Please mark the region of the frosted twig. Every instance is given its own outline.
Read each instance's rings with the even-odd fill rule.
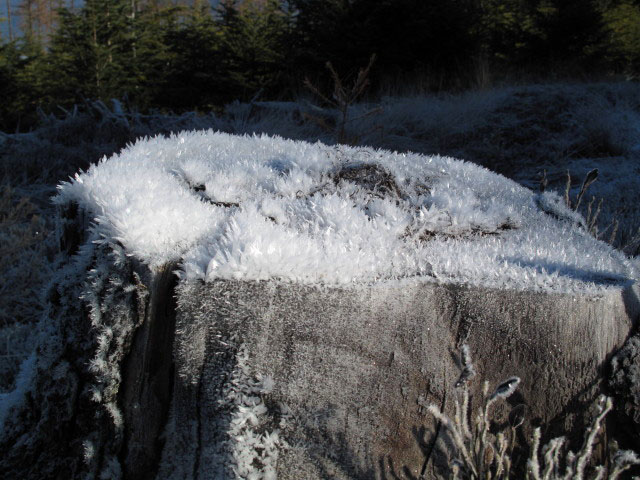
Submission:
[[[571,181],[571,177],[569,172],[567,169],[567,179],[565,187],[564,197],[565,203],[568,208],[572,208],[570,197]]]
[[[595,475],[593,478],[593,480],[601,480],[603,479],[605,474],[605,470],[604,466],[600,466],[596,467]]]
[[[526,476],[527,480],[531,479],[534,480],[541,480],[540,473],[540,466],[538,460],[538,453],[540,441],[541,434],[539,426],[534,430],[534,434],[531,449],[531,454],[529,459],[527,462],[527,469]]]
[[[601,211],[603,200],[604,199],[600,199],[597,205],[595,212],[591,214],[591,216],[587,218],[588,230],[592,235],[597,236],[597,220]]]
[[[456,447],[463,456],[466,466],[472,471],[473,475],[477,476],[477,472],[475,468],[474,463],[468,451],[461,434],[457,427],[447,416],[443,414],[437,406],[432,404],[428,407],[428,411],[438,420],[442,423],[452,435],[452,439]]]
[[[464,385],[472,378],[476,375],[476,372],[471,359],[470,352],[469,348],[467,344],[463,344],[461,348],[461,360],[463,368],[460,376],[455,385],[456,388],[460,387]]]
[[[584,470],[588,461],[591,457],[593,446],[596,436],[600,429],[602,420],[612,408],[612,400],[608,397],[600,396],[599,403],[600,412],[595,419],[591,427],[587,428],[587,436],[580,451],[577,456],[576,464],[575,477],[576,480],[582,480],[584,476]]]
[[[609,475],[609,480],[614,480],[618,478],[620,474],[629,468],[633,465],[640,465],[640,459],[637,454],[633,451],[629,450],[619,450],[614,454],[613,458],[613,462],[615,466],[613,472]]]
[[[473,421],[473,429],[469,425],[470,398],[468,382],[475,374],[468,345],[463,345],[461,355],[462,373],[455,385],[457,389],[462,389],[462,401],[456,396],[454,419],[453,421],[443,414],[437,406],[431,404],[429,411],[449,432],[457,454],[463,459],[454,461],[451,473],[453,478],[457,478],[461,471],[459,467],[463,467],[462,473],[469,475],[462,478],[490,480],[497,479],[508,479],[511,467],[511,460],[507,453],[511,442],[515,442],[515,428],[522,423],[520,417],[516,423],[512,423],[512,433],[510,442],[501,431],[496,437],[490,431],[489,408],[497,400],[506,398],[514,392],[520,382],[519,377],[512,377],[499,384],[489,396],[489,383],[484,381],[482,389],[483,403],[478,409]]]
[[[462,420],[462,429],[464,434],[466,438],[471,439],[472,435],[469,425],[469,421],[468,417],[469,413],[469,392],[467,388],[463,389]]]

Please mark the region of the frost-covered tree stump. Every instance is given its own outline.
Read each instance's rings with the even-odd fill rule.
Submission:
[[[521,441],[525,442],[532,425],[549,424],[547,435],[582,436],[586,408],[601,389],[608,360],[627,338],[638,315],[636,268],[624,256],[586,234],[583,220],[551,193],[538,195],[482,168],[453,159],[309,144],[265,137],[241,137],[202,132],[144,140],[61,185],[58,197],[61,246],[67,258],[50,290],[50,311],[39,327],[40,347],[23,366],[16,390],[0,399],[2,433],[0,469],[3,478],[156,478],[160,479],[275,478],[432,478],[443,461],[435,440],[440,430],[426,410],[432,402],[450,414],[459,370],[456,357],[460,345],[469,344],[483,377],[494,383],[517,374],[523,383],[510,402],[528,406]],[[496,412],[504,421],[507,410]]]

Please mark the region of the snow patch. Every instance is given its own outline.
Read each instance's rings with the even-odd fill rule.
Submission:
[[[557,291],[591,291],[630,284],[637,272],[625,256],[585,233],[583,219],[549,194],[537,195],[512,181],[473,164],[445,157],[402,154],[368,148],[334,147],[265,136],[240,136],[204,131],[143,139],[59,186],[58,203],[77,202],[94,219],[102,236],[121,242],[127,252],[154,267],[181,259],[181,275],[189,279],[239,279],[254,280],[273,279],[309,283],[339,284],[419,277],[432,281],[467,283],[492,287]]]

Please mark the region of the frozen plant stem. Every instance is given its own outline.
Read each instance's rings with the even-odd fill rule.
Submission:
[[[463,370],[456,384],[455,411],[453,421],[435,405],[429,405],[429,411],[444,427],[450,437],[452,446],[449,479],[490,480],[503,480],[522,477],[511,477],[512,457],[516,439],[516,430],[524,421],[522,405],[514,408],[510,416],[510,436],[500,432],[494,435],[490,431],[490,408],[496,401],[505,399],[512,395],[520,384],[519,377],[512,377],[500,383],[489,396],[489,382],[484,382],[482,392],[483,403],[475,417],[473,428],[469,428],[468,419],[470,408],[469,380],[475,375],[468,346],[463,344],[461,361]],[[595,442],[605,417],[612,408],[612,399],[601,395],[598,402],[598,413],[589,427],[581,448],[577,454],[570,451],[562,459],[563,447],[567,444],[564,437],[553,438],[540,449],[541,429],[535,428],[531,442],[531,453],[526,465],[526,480],[614,480],[633,465],[640,465],[640,459],[634,451],[618,450],[611,457],[609,470],[603,465],[594,466],[589,474],[589,463],[592,457]],[[458,400],[461,394],[463,403]]]
[[[572,451],[568,452],[563,462],[560,457],[561,449],[565,441],[564,437],[554,438],[543,447],[543,474],[540,473],[539,455],[540,433],[540,428],[535,428],[530,457],[527,463],[527,480],[583,480],[587,478],[604,479],[606,474],[607,480],[616,480],[621,473],[634,465],[640,464],[640,460],[634,451],[619,450],[615,452],[610,463],[614,467],[609,473],[603,465],[596,466],[591,477],[587,477],[587,468],[593,453],[593,448],[597,435],[601,429],[604,418],[612,408],[612,398],[601,396],[598,402],[598,413],[590,426],[586,431],[586,437],[580,450],[576,456]],[[561,465],[565,466],[564,472],[561,473]]]
[[[475,376],[475,370],[472,363],[468,346],[463,344],[461,361],[463,368],[462,372],[456,383],[455,410],[454,420],[449,419],[436,405],[430,405],[429,412],[437,418],[442,424],[451,437],[455,448],[452,469],[452,478],[487,479],[508,478],[512,463],[510,457],[507,453],[515,440],[515,429],[520,424],[513,426],[509,440],[504,434],[493,435],[490,431],[490,408],[496,401],[508,398],[516,389],[520,382],[519,377],[512,377],[499,384],[489,396],[489,382],[483,384],[483,405],[479,407],[472,428],[468,425],[471,406],[468,382]]]

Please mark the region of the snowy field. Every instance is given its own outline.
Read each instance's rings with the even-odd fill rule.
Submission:
[[[251,162],[252,142],[211,134],[185,134],[172,140],[156,138],[137,144],[115,161],[99,166],[62,187],[60,198],[81,199],[94,215],[103,217],[106,234],[123,240],[130,252],[151,263],[186,255],[184,274],[204,278],[235,276],[260,279],[269,276],[313,282],[371,281],[422,275],[438,280],[546,289],[608,288],[625,282],[638,267],[640,212],[640,87],[636,84],[551,85],[519,87],[447,97],[383,98],[375,104],[353,105],[344,134],[351,144],[373,148],[335,147],[339,113],[317,107],[305,99],[295,103],[261,102],[229,105],[224,115],[145,116],[123,111],[117,102],[108,107],[98,104],[45,121],[41,128],[28,134],[0,135],[3,183],[1,206],[0,344],[2,389],[11,389],[18,364],[30,350],[29,332],[44,310],[43,292],[56,264],[52,196],[61,182],[140,137],[209,129],[235,134],[260,133],[313,142],[320,140],[327,146],[260,140],[261,163]],[[328,181],[348,152],[351,161],[380,163],[400,188],[395,197],[372,195],[356,186]],[[574,203],[586,172],[598,167],[599,179],[590,186],[577,214],[563,204],[567,169],[571,174],[569,197]],[[113,185],[125,186],[151,178],[148,196],[124,206],[125,196],[114,198]],[[603,240],[610,240],[618,251],[586,234],[601,197],[603,201],[592,231]],[[182,216],[180,205],[189,211],[188,228],[176,228],[171,215]],[[475,166],[445,157],[453,157],[473,162],[515,180],[517,184]],[[273,247],[294,240],[297,256]],[[155,225],[141,222],[151,207],[157,212]],[[549,182],[545,195],[538,192],[543,170]],[[397,247],[398,257],[391,260],[378,252]],[[379,154],[376,148],[427,155]],[[212,141],[228,148],[209,152]],[[145,172],[123,176],[118,162],[131,172]],[[591,220],[584,218],[593,195]],[[164,200],[165,213],[151,202]],[[327,267],[334,262],[345,266],[341,270]],[[164,187],[154,191],[153,178]],[[243,158],[229,153],[240,148]],[[100,183],[111,175],[113,183]],[[365,252],[354,259],[353,251]],[[526,246],[516,253],[514,245]]]

